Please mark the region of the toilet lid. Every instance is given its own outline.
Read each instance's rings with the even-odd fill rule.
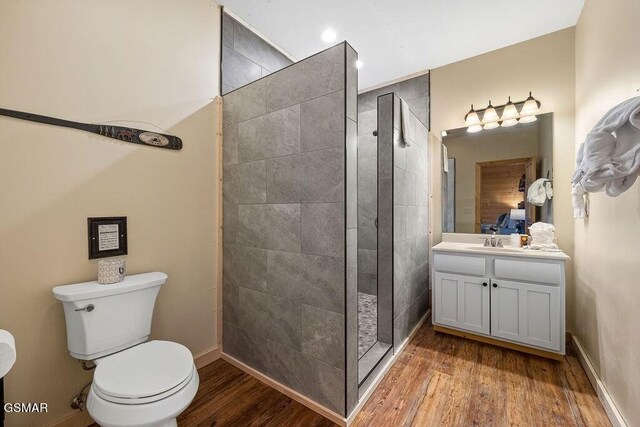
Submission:
[[[119,400],[148,398],[164,394],[170,390],[184,384],[193,374],[194,364],[191,352],[181,344],[165,341],[150,341],[101,359],[96,367],[92,385],[100,395],[113,397]]]

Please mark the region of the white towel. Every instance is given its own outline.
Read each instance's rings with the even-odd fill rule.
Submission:
[[[576,169],[572,181],[575,189],[578,183],[585,192],[596,192],[604,190],[607,195],[614,197],[619,195],[629,189],[636,180],[640,166],[640,97],[634,97],[610,109],[598,122],[588,134],[578,151]],[[574,209],[581,209],[580,205],[574,205]],[[574,201],[579,202],[577,196]]]
[[[449,171],[448,152],[448,151],[447,147],[443,144],[440,145],[442,145],[443,161],[443,172],[448,173]]]
[[[411,113],[407,102],[400,98],[401,110],[401,126],[402,138],[406,147],[410,146],[409,134],[410,118]]]
[[[572,193],[572,204],[574,213],[573,215],[575,219],[583,219],[586,215],[586,208],[585,197],[586,193],[581,184],[579,183],[573,186]]]
[[[547,199],[551,199],[553,195],[552,190],[551,183],[547,178],[542,178],[537,180],[532,183],[528,190],[527,197],[527,201],[532,204],[536,206],[543,206]]]

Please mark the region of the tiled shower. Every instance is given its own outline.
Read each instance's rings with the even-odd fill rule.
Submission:
[[[224,97],[224,170],[223,352],[274,380],[300,393],[343,417],[347,416],[357,405],[362,377],[358,364],[358,263],[363,261],[358,250],[361,221],[358,193],[363,190],[358,172],[363,165],[358,139],[357,53],[345,42],[229,92]],[[374,254],[374,266],[381,255],[386,257],[387,294],[380,296],[388,303],[387,318],[377,319],[381,331],[386,331],[389,346],[399,339],[421,313],[423,293],[408,292],[409,308],[398,314],[392,309],[394,272],[403,280],[416,272],[413,263],[395,262],[393,173],[382,181],[373,163],[373,187],[377,198],[381,187],[386,185],[386,217],[378,219],[385,228],[386,250]],[[415,245],[396,247],[406,257],[427,257],[419,237],[414,237]],[[387,112],[387,135],[393,134],[393,107]],[[413,137],[418,148],[426,136],[425,129]],[[369,148],[379,150],[380,138]],[[421,184],[415,181],[412,188],[417,199],[416,187]],[[392,149],[391,136],[385,149]],[[395,322],[398,339],[393,340]],[[390,156],[387,171],[392,171]]]

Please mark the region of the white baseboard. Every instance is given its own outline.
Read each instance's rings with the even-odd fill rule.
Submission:
[[[590,382],[597,394],[601,402],[610,421],[614,427],[627,427],[627,425],[617,408],[611,396],[596,371],[593,365],[583,347],[577,337],[572,334],[571,337],[573,346],[576,351],[579,360],[588,377]]]
[[[397,349],[394,349],[394,355],[383,367],[371,384],[359,400],[357,405],[346,420],[346,426],[348,427],[355,419],[387,373],[397,360],[401,353],[419,329],[429,317],[431,314],[431,309],[428,309],[425,315],[420,320],[408,336]]]
[[[253,368],[223,352],[221,358],[267,385],[273,388],[326,418],[342,427],[346,427],[346,419],[339,414],[321,405],[298,392],[272,379]]]

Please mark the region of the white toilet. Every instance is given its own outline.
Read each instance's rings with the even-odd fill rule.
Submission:
[[[199,377],[190,351],[181,344],[167,341],[148,341],[156,297],[161,286],[166,283],[167,275],[160,272],[154,272],[129,276],[121,283],[106,285],[90,282],[56,287],[52,290],[56,298],[63,302],[66,321],[68,348],[73,358],[93,361],[96,366],[87,401],[87,411],[100,426],[177,426],[176,418],[191,403],[198,389]]]

